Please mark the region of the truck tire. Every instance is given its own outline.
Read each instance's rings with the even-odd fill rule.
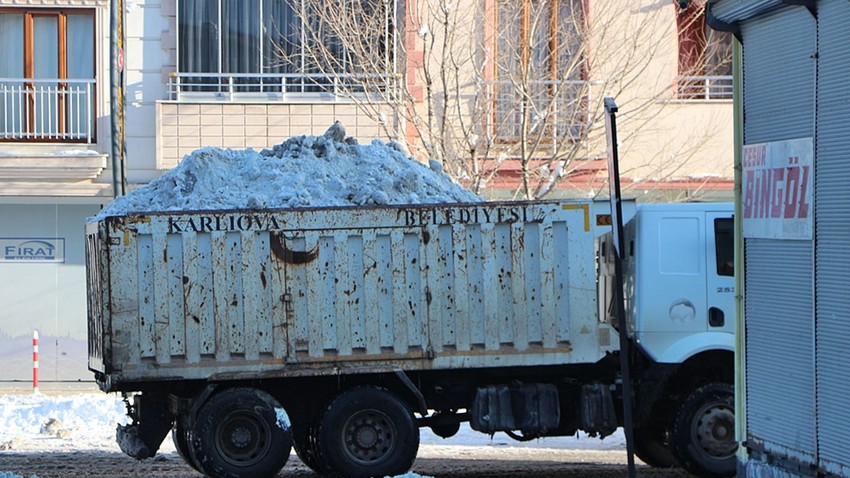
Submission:
[[[737,444],[735,440],[734,389],[729,383],[712,383],[700,387],[684,400],[674,421],[671,438],[674,455],[684,469],[693,474],[704,478],[727,477],[736,475],[736,458]]]
[[[212,478],[236,478],[248,476],[255,478],[272,478],[286,464],[291,450],[292,436],[289,423],[278,414],[284,411],[279,403],[270,395],[260,390],[248,388],[231,388],[212,396],[199,410],[191,434],[190,451],[202,473]]]
[[[307,466],[319,475],[329,474],[330,470],[325,461],[319,453],[316,436],[318,427],[318,417],[311,420],[293,424],[293,446],[299,459]]]
[[[669,468],[677,466],[677,462],[672,452],[667,444],[665,427],[663,425],[654,423],[648,423],[643,426],[633,430],[634,446],[634,451],[635,455],[648,465],[655,468]]]
[[[183,460],[187,464],[196,471],[201,472],[200,468],[192,457],[189,446],[191,442],[191,432],[179,424],[175,424],[172,430],[172,440],[178,454]]]
[[[320,454],[326,461],[333,473],[348,478],[360,478],[393,476],[405,473],[410,469],[417,454],[419,443],[419,431],[411,409],[395,395],[384,389],[363,387],[353,389],[343,393],[330,403],[322,417],[317,435]]]

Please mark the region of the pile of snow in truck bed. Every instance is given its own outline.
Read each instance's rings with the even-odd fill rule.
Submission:
[[[291,138],[269,150],[226,150],[209,147],[198,150],[184,157],[179,165],[152,182],[117,199],[103,209],[93,220],[134,212],[159,212],[163,211],[317,207],[355,205],[416,204],[460,202],[479,202],[481,198],[457,184],[443,171],[438,163],[432,161],[430,167],[408,156],[397,143],[374,140],[370,145],[360,145],[351,137],[346,138],[344,129],[338,121],[323,136],[300,136]]]

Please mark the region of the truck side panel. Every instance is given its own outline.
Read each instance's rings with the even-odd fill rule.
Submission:
[[[90,314],[108,332],[97,338],[104,351],[103,363],[91,358],[91,369],[108,374],[112,384],[155,379],[204,379],[219,374],[242,376],[336,373],[342,368],[389,367],[412,370],[469,367],[536,365],[597,361],[611,347],[599,336],[610,337],[611,331],[596,319],[596,281],[594,239],[606,230],[592,224],[597,204],[587,202],[566,206],[559,203],[498,203],[483,205],[268,211],[227,211],[133,215],[111,218],[88,228],[92,250],[108,243],[108,259],[101,274],[89,274],[91,294],[108,290],[109,297],[101,317]]]

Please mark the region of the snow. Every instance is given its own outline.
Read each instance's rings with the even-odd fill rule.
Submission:
[[[92,220],[134,212],[271,208],[288,208],[401,204],[467,203],[483,201],[480,197],[458,185],[443,171],[440,162],[432,161],[427,165],[410,157],[399,143],[374,140],[369,145],[359,145],[355,139],[345,136],[344,127],[337,121],[321,136],[297,136],[264,151],[223,149],[208,147],[200,149],[184,157],[178,165],[147,185],[118,198],[98,213]]]
[[[124,404],[120,395],[95,392],[78,392],[55,395],[21,393],[0,395],[0,464],[4,453],[25,453],[36,454],[58,452],[120,453],[115,437],[116,424],[127,424]],[[425,428],[421,429],[421,446],[455,447],[460,454],[465,447],[515,447],[548,449],[625,450],[625,440],[621,430],[603,440],[586,436],[544,438],[530,442],[518,443],[501,433],[491,437],[463,426],[457,435],[448,439],[438,437]],[[29,475],[19,475],[26,470],[4,470],[0,466],[0,478],[30,478]],[[175,449],[170,438],[166,438],[158,453],[174,453]],[[412,473],[407,473],[399,478],[429,478]]]

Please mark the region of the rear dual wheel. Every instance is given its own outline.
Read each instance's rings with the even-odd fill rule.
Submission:
[[[286,464],[291,450],[292,438],[288,417],[278,402],[270,395],[258,389],[244,388],[233,388],[222,391],[213,396],[199,409],[187,446],[191,461],[187,460],[190,464],[194,463],[199,471],[212,478],[236,478],[249,476],[253,478],[272,478]]]
[[[328,405],[320,421],[316,434],[319,456],[333,475],[358,478],[393,476],[407,472],[411,467],[418,451],[419,441],[419,431],[411,409],[394,394],[384,389],[365,387],[350,390],[341,394]]]
[[[330,471],[325,461],[321,456],[317,441],[317,435],[319,417],[311,416],[309,419],[293,424],[293,446],[297,455],[302,462],[319,475],[326,475]]]
[[[172,439],[179,456],[191,467],[196,471],[201,472],[200,467],[194,462],[189,448],[191,441],[191,432],[187,429],[178,423],[174,425],[172,432]]]

